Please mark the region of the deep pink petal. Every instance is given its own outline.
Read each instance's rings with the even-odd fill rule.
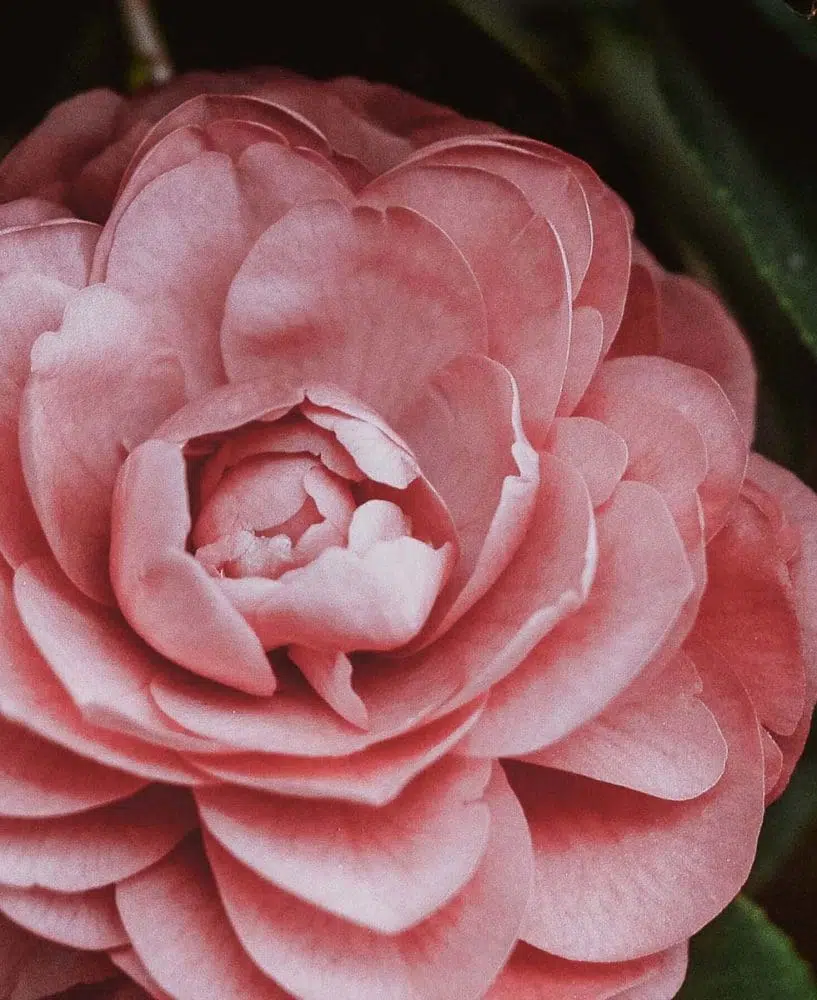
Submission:
[[[231,784],[300,798],[339,800],[373,806],[384,806],[397,797],[411,780],[449,752],[475,722],[481,709],[481,701],[445,715],[431,724],[343,757],[300,757],[283,755],[240,754],[188,757],[204,772]]]
[[[134,981],[147,995],[155,1000],[175,1000],[169,993],[163,990],[148,972],[141,960],[132,947],[112,949],[110,955],[111,961]],[[141,1000],[141,996],[137,995],[133,1000]],[[132,1000],[127,995],[122,1000]],[[120,1000],[117,995],[112,1000]]]
[[[0,712],[9,721],[21,726],[85,759],[148,779],[183,784],[198,783],[201,774],[185,763],[178,753],[88,723],[36,648],[21,621],[12,595],[12,572],[0,561]],[[68,776],[71,757],[64,754],[64,766]],[[83,780],[77,777],[78,787],[82,787]]]
[[[768,730],[761,728],[764,759],[764,783],[766,791],[766,804],[773,800],[777,793],[783,773],[784,761],[783,751]]]
[[[764,725],[781,735],[791,735],[805,709],[805,671],[801,656],[797,609],[786,565],[779,552],[771,526],[762,511],[742,494],[729,521],[708,546],[708,581],[695,626],[695,635],[707,643],[721,655],[746,688]]]
[[[420,638],[424,645],[451,626],[492,586],[512,558],[525,533],[533,512],[539,479],[539,460],[523,431],[517,387],[508,370],[483,356],[461,356],[435,375],[397,426],[417,457],[417,463],[447,506],[457,532],[460,551],[454,571]]]
[[[207,863],[196,840],[188,840],[151,868],[119,884],[116,889],[117,906],[136,954],[152,979],[178,1000],[197,1000],[208,995],[225,1000],[285,1000],[286,995],[261,973],[244,952],[227,920]]]
[[[117,912],[112,886],[78,893],[66,893],[37,888],[25,889],[0,885],[0,912],[36,935],[69,947],[92,950],[99,950],[125,945],[128,939]]]
[[[634,245],[634,259],[630,273],[626,304],[621,324],[608,354],[608,358],[637,355],[651,355],[660,353],[662,336],[660,324],[658,283],[659,279],[658,266],[652,269],[639,262],[635,255],[642,249]],[[693,367],[698,366],[690,362]]]
[[[149,866],[169,852],[195,824],[195,812],[185,791],[154,784],[130,798],[75,815],[35,819],[0,818],[0,878],[4,884],[24,888],[47,888],[62,892],[79,892],[100,887],[133,874]]]
[[[663,273],[658,283],[659,318],[661,334],[660,355],[707,372],[719,383],[732,404],[746,439],[750,443],[754,435],[757,382],[757,376],[749,344],[716,295],[686,276]]]
[[[482,761],[479,767],[462,767],[456,758],[447,758],[418,777],[392,802],[377,809],[362,805],[292,799],[222,785],[202,790],[197,799],[203,825],[229,853],[265,880],[328,913],[381,934],[399,934],[423,922],[447,904],[470,881],[487,847],[490,811],[481,799],[490,776],[490,764]]]
[[[34,272],[61,282],[75,288],[82,288],[88,279],[93,251],[100,231],[97,225],[79,220],[69,219],[59,219],[52,221],[6,230],[0,233],[0,279],[18,270]]]
[[[0,205],[0,230],[10,228],[31,226],[56,219],[71,217],[71,213],[62,205],[41,198],[27,197]]]
[[[174,749],[198,750],[202,743],[168,724],[147,695],[148,684],[157,673],[172,668],[139,639],[117,613],[102,607],[75,590],[50,559],[37,559],[24,564],[15,575],[14,591],[19,614],[29,634],[85,719],[92,723]]]
[[[409,1000],[432,996],[437,1000],[478,1000],[506,960],[516,940],[526,903],[530,861],[528,835],[520,809],[498,768],[485,796],[491,810],[491,833],[488,848],[474,877],[456,898],[416,928],[393,935],[379,934],[319,911],[270,885],[233,859],[210,839],[207,849],[230,920],[252,959],[283,987],[305,1000],[323,1000],[328,996],[353,997],[357,1000]]]
[[[574,773],[671,800],[693,799],[710,788],[721,778],[726,765],[727,747],[716,720],[698,696],[701,682],[691,662],[684,654],[678,654],[656,677],[648,670],[637,679],[599,715],[559,742],[521,758],[527,762]]]
[[[459,251],[437,227],[408,209],[390,209],[384,214],[364,206],[351,212],[334,202],[320,202],[294,209],[266,231],[248,255],[229,291],[222,329],[222,348],[227,371],[232,380],[265,375],[289,376],[304,386],[317,382],[331,382],[368,403],[387,417],[398,413],[430,375],[450,359],[464,352],[483,349],[486,339],[484,307],[475,279]],[[384,354],[389,356],[389,366],[379,366]]]
[[[652,978],[663,968],[665,952],[625,962],[600,963],[576,962],[554,956],[520,941],[497,980],[486,995],[485,1000],[608,1000],[619,997],[622,989]]]
[[[610,785],[526,765],[513,765],[512,783],[521,800],[532,832],[536,869],[535,886],[523,936],[530,944],[566,958],[585,961],[624,961],[671,947],[692,935],[723,909],[743,885],[753,862],[763,811],[763,758],[756,717],[746,694],[722,663],[716,665],[696,655],[694,661],[704,682],[704,701],[716,717],[730,749],[724,775],[713,789],[688,802],[669,802]]]
[[[179,446],[153,439],[131,452],[117,479],[112,515],[111,576],[121,609],[134,629],[155,649],[191,671],[254,694],[272,694],[276,680],[259,641],[199,562],[184,550],[191,525],[185,477],[185,464]],[[144,511],[154,512],[149,522],[145,520]]]
[[[573,309],[571,326],[570,349],[564,377],[561,397],[556,411],[558,416],[570,416],[574,411],[596,371],[601,360],[603,347],[604,326],[601,313],[593,307],[582,305]]]
[[[20,272],[0,281],[0,369],[2,373],[2,391],[0,395],[0,480],[3,484],[3,502],[0,514],[0,551],[10,564],[15,567],[29,557],[45,549],[45,541],[24,481],[19,448],[19,410],[23,387],[30,370],[31,347],[41,332],[58,328],[66,304],[73,291],[60,282],[35,274]]]
[[[743,433],[728,399],[712,377],[701,371],[659,357],[626,357],[607,361],[599,370],[593,382],[593,391],[657,397],[659,401],[674,408],[698,430],[706,446],[709,466],[707,476],[699,488],[706,525],[706,536],[709,540],[726,521],[736,500],[745,472],[747,460],[747,448]]]
[[[693,582],[690,568],[672,517],[657,492],[644,484],[622,482],[597,517],[599,553],[598,569],[587,601],[541,641],[516,670],[493,687],[485,712],[463,743],[468,752],[486,757],[525,754],[557,741],[597,714],[635,678],[657,652],[691,592]],[[634,533],[633,523],[642,526]]]
[[[145,782],[133,776],[84,759],[0,717],[0,816],[37,818],[66,815],[85,811],[129,796],[144,786]]]
[[[609,499],[625,471],[628,461],[628,447],[622,437],[599,420],[581,417],[557,417],[553,422],[545,444],[545,450],[577,470],[585,481],[594,507],[599,507]]]
[[[30,375],[23,397],[20,432],[20,443],[25,477],[39,520],[62,568],[80,590],[99,601],[111,601],[108,565],[109,514],[115,478],[125,454],[184,400],[184,381],[176,356],[151,348],[145,318],[131,302],[105,286],[93,286],[71,299],[58,332],[43,334],[33,346]],[[104,393],[105,405],[100,407],[100,393]]]

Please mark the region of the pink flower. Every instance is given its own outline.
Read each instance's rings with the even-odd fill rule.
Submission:
[[[0,429],[2,592],[0,642],[0,907],[0,984],[18,1000],[125,972],[150,996],[194,1000],[470,1000],[656,1000],[674,995],[684,977],[687,940],[737,894],[752,864],[764,804],[783,790],[804,743],[817,688],[817,498],[790,474],[750,452],[756,383],[748,346],[715,297],[686,278],[666,274],[632,238],[629,211],[586,165],[562,152],[359,79],[319,83],[264,70],[238,77],[192,76],[138,101],[96,91],[62,105],[0,165],[0,355],[4,377]]]

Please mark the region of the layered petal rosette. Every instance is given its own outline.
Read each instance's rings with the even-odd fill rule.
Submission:
[[[817,498],[788,472],[751,453],[756,381],[747,343],[712,293],[662,269],[633,239],[629,211],[582,161],[394,90],[350,78],[320,83],[266,70],[241,76],[192,76],[132,102],[98,91],[62,105],[0,165],[0,475],[0,616],[0,993],[16,1000],[37,1000],[76,984],[108,981],[118,996],[210,1000],[662,1000],[684,980],[687,940],[733,899],[749,873],[765,804],[782,791],[803,746],[817,692]]]

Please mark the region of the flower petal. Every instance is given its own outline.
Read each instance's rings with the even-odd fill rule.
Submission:
[[[691,592],[693,582],[689,565],[674,523],[662,499],[650,486],[622,481],[597,519],[599,548],[598,569],[587,601],[535,646],[519,667],[493,687],[484,714],[462,743],[469,754],[497,757],[528,753],[559,740],[597,714],[635,678],[657,652]],[[642,527],[634,533],[633,523]]]
[[[40,888],[24,889],[0,885],[0,912],[36,935],[69,947],[92,950],[101,950],[126,944],[128,939],[117,912],[112,887],[106,887],[78,893],[62,893]]]
[[[151,646],[175,662],[196,673],[255,694],[268,695],[275,689],[275,678],[259,640],[196,559],[184,550],[191,527],[184,462],[179,446],[152,439],[132,452],[120,471],[113,500],[111,554],[111,578],[121,608],[131,625]],[[154,514],[147,522],[144,515],[147,510]]]
[[[169,852],[195,824],[195,814],[186,792],[154,784],[130,798],[75,815],[35,819],[0,818],[0,880],[5,884],[22,888],[46,888],[62,892],[79,892],[103,886],[148,867]]]
[[[569,959],[584,961],[624,961],[665,949],[686,939],[715,917],[742,887],[752,864],[763,813],[763,759],[756,717],[746,694],[722,663],[717,665],[697,654],[693,658],[704,682],[703,699],[717,720],[729,746],[726,771],[713,789],[688,802],[669,802],[621,788],[527,765],[510,765],[511,782],[522,803],[532,832],[536,868],[535,887],[522,938],[537,947]]]
[[[306,1000],[323,1000],[328,996],[353,997],[357,1000],[408,1000],[432,996],[437,1000],[478,1000],[504,963],[515,942],[527,900],[526,886],[530,869],[529,840],[521,812],[509,789],[498,767],[485,796],[491,808],[491,833],[488,848],[475,875],[465,888],[439,912],[415,928],[388,936],[354,925],[301,902],[270,885],[236,861],[213,841],[208,839],[208,852],[230,921],[253,961],[287,990]]]
[[[385,214],[363,206],[351,212],[334,202],[322,202],[294,209],[266,231],[248,255],[229,291],[222,328],[222,350],[229,377],[234,380],[262,375],[289,376],[302,385],[328,381],[353,394],[387,417],[398,414],[423,382],[448,360],[464,352],[482,350],[486,341],[484,305],[472,272],[454,244],[434,225],[408,209],[389,209]],[[384,354],[389,356],[389,366],[377,367]]]
[[[225,1000],[285,1000],[287,995],[261,973],[246,955],[229,924],[219,899],[219,893],[197,840],[189,839],[152,867],[117,885],[116,902],[132,945],[151,978],[178,1000],[197,1000],[208,995]]]
[[[83,288],[87,281],[93,253],[100,231],[97,225],[77,219],[59,219],[33,225],[0,231],[0,279],[18,270],[37,273],[75,288]]]
[[[578,471],[586,483],[594,508],[599,507],[609,499],[625,471],[628,461],[628,449],[626,443],[620,435],[600,421],[581,416],[569,417],[558,417],[553,421],[545,445],[545,450]]]

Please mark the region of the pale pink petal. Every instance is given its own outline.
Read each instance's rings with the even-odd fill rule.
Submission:
[[[12,572],[0,561],[0,712],[5,718],[86,759],[152,780],[186,784],[201,782],[200,773],[185,763],[178,753],[88,723],[35,647],[21,621],[12,595]],[[64,753],[63,760],[67,780],[72,780],[73,757]],[[78,775],[75,779],[81,789],[84,780]]]
[[[202,790],[197,800],[203,825],[229,853],[270,883],[325,911],[382,934],[398,934],[421,923],[448,903],[470,881],[487,847],[490,810],[481,799],[492,770],[488,761],[477,767],[462,767],[457,758],[447,758],[414,780],[394,801],[375,810],[365,805],[284,798],[245,789],[216,786]]]
[[[92,223],[71,219],[59,219],[34,225],[0,231],[0,279],[17,270],[34,272],[61,282],[75,288],[82,288],[87,282],[94,248],[100,232],[99,227]]]
[[[3,883],[21,888],[46,888],[62,892],[79,892],[103,886],[148,867],[171,850],[196,825],[195,811],[185,791],[164,786],[154,785],[127,799],[75,815],[36,819],[0,818],[0,879]]]
[[[757,376],[749,344],[732,318],[714,293],[686,276],[663,273],[658,283],[659,318],[661,334],[659,353],[668,358],[707,372],[719,383],[732,404],[747,442],[751,443],[754,433],[757,386]]]
[[[385,214],[363,206],[351,212],[335,202],[322,202],[294,209],[266,231],[248,255],[232,285],[226,304],[221,338],[225,365],[231,380],[266,375],[295,378],[303,385],[328,381],[357,396],[387,417],[398,413],[433,372],[458,354],[483,348],[487,337],[483,302],[472,272],[456,247],[436,226],[407,209],[389,209]]]
[[[99,950],[125,945],[128,939],[116,909],[113,887],[106,887],[78,893],[63,893],[40,888],[25,889],[0,885],[0,912],[36,935],[69,947],[92,950]]]
[[[197,841],[188,840],[153,867],[116,886],[116,902],[136,955],[152,978],[176,1000],[199,1000],[208,996],[226,1000],[286,1000],[286,994],[262,974],[244,952],[227,920],[207,863]]]
[[[144,786],[145,782],[133,776],[81,758],[0,717],[0,816],[37,818],[66,815],[85,811],[129,796]]]
[[[191,671],[254,694],[272,694],[276,681],[260,642],[220,590],[217,583],[185,548],[191,525],[185,477],[185,462],[178,446],[153,439],[131,453],[119,474],[113,501],[111,555],[111,577],[121,609],[134,629],[155,649]],[[149,521],[144,518],[146,510],[153,513]]]
[[[777,733],[791,735],[806,708],[805,672],[800,649],[797,607],[786,565],[779,552],[771,526],[762,511],[742,494],[729,521],[707,547],[708,581],[695,626],[695,635],[719,653],[742,682],[753,701],[761,723]]]
[[[611,359],[617,357],[637,355],[651,355],[663,353],[660,349],[662,338],[659,315],[658,271],[646,267],[635,258],[636,251],[642,249],[634,246],[634,258],[630,274],[627,296],[623,318],[615,339],[607,355]],[[693,363],[692,367],[699,367]]]
[[[0,229],[12,228],[36,225],[40,223],[62,218],[71,217],[71,213],[64,206],[41,198],[28,197],[0,205]]]
[[[3,503],[0,512],[0,551],[10,564],[16,567],[28,557],[45,549],[45,541],[24,481],[19,448],[19,410],[23,387],[30,370],[31,347],[41,332],[59,327],[66,303],[73,293],[69,287],[57,281],[27,272],[20,272],[0,280],[0,421],[0,480],[3,484]]]
[[[184,383],[177,357],[151,348],[145,320],[133,303],[105,286],[92,286],[70,300],[58,333],[44,333],[33,345],[30,376],[24,393],[20,421],[20,444],[25,478],[40,522],[62,568],[77,587],[96,600],[111,602],[108,568],[109,515],[115,477],[128,449],[142,440],[160,421],[184,402]],[[100,407],[100,392],[106,403]]]
[[[730,748],[725,773],[713,789],[688,802],[669,802],[584,778],[524,765],[510,765],[512,784],[523,805],[533,838],[536,871],[535,886],[523,938],[534,946],[576,961],[622,961],[659,951],[683,941],[713,919],[743,886],[753,861],[763,813],[763,757],[756,718],[747,695],[725,666],[693,657],[704,682],[703,699],[716,718]]]
[[[175,1000],[169,993],[163,990],[147,971],[144,965],[132,947],[113,949],[110,953],[110,958],[113,963],[130,977],[138,987],[145,991],[147,995],[155,1000]],[[112,1000],[120,1000],[117,995]],[[138,994],[133,1000],[139,1000]],[[128,996],[122,1000],[131,1000]]]
[[[420,639],[425,645],[446,630],[489,590],[512,558],[527,529],[534,508],[539,478],[539,460],[522,428],[518,389],[509,371],[484,356],[463,356],[453,361],[433,377],[397,426],[416,456],[420,468],[446,504],[456,528],[460,550],[454,572]]]
[[[368,726],[368,713],[364,704],[353,688],[353,666],[348,657],[342,652],[334,653],[291,644],[288,648],[288,654],[312,687],[340,716],[353,725],[365,730]]]
[[[438,549],[407,536],[377,543],[362,555],[335,546],[324,550],[312,563],[290,570],[275,580],[253,577],[213,581],[252,627],[266,650],[293,643],[334,652],[341,650],[386,650],[404,645],[420,631],[449,572],[453,554],[450,544]]]
[[[521,758],[527,762],[574,773],[671,800],[683,800],[696,797],[711,788],[721,777],[726,766],[727,746],[715,718],[698,696],[702,684],[690,660],[681,652],[655,677],[648,670],[639,677],[599,715],[559,742]]]
[[[612,1000],[671,1000],[676,997],[684,982],[687,973],[689,954],[689,945],[685,942],[660,953],[656,956],[660,961],[659,966],[643,979],[615,996]]]
[[[629,961],[607,963],[575,962],[549,954],[520,941],[499,977],[483,1000],[608,1000],[619,997],[621,989],[651,978],[663,968],[665,952]]]
[[[563,382],[562,394],[556,411],[559,416],[568,416],[573,413],[595,373],[602,357],[604,328],[602,315],[597,309],[585,305],[574,308],[571,323],[570,350]]]
[[[202,743],[167,723],[147,694],[148,684],[157,673],[173,668],[159,657],[134,634],[118,613],[102,607],[75,590],[49,558],[28,561],[15,573],[14,590],[18,611],[27,631],[85,719],[92,723],[174,749],[198,750]]]
[[[554,420],[544,446],[546,451],[576,469],[585,481],[594,507],[599,507],[609,499],[625,471],[628,461],[628,448],[621,436],[597,420],[580,416],[576,417],[559,417]]]
[[[449,752],[475,722],[481,709],[481,701],[450,713],[435,722],[393,739],[377,743],[366,749],[340,757],[309,758],[282,755],[242,754],[197,756],[189,755],[189,759],[205,772],[231,784],[300,798],[341,800],[372,806],[384,806],[396,798],[411,780]]]
[[[692,589],[693,581],[686,555],[672,517],[657,492],[644,484],[622,482],[597,517],[598,567],[587,602],[543,638],[516,670],[493,687],[485,712],[463,743],[468,752],[486,757],[524,754],[551,744],[599,713],[611,700],[628,686],[657,652],[679,614]]]
[[[104,274],[106,284],[132,298],[150,318],[155,341],[181,356],[189,392],[194,396],[224,381],[218,341],[218,331],[227,290],[254,236],[234,167],[226,155],[210,151],[152,181],[134,199],[116,224]]]
[[[208,837],[208,852],[230,921],[252,960],[286,989],[304,1000],[325,1000],[326,996],[353,997],[357,1000],[410,1000],[432,996],[437,1000],[479,1000],[513,948],[525,910],[530,869],[529,838],[520,809],[498,767],[485,796],[491,811],[491,831],[488,848],[474,877],[460,893],[439,912],[415,928],[388,936],[357,926],[295,899],[253,874]]]
[[[663,358],[638,356],[610,360],[600,368],[593,382],[593,391],[650,396],[672,407],[697,428],[706,446],[709,466],[707,476],[699,488],[706,524],[706,535],[709,540],[727,520],[737,497],[745,472],[748,454],[743,433],[728,399],[712,377],[703,372]]]
[[[482,285],[496,264],[497,254],[520,233],[532,218],[533,212],[519,188],[504,177],[481,168],[466,166],[445,166],[420,161],[398,166],[370,183],[358,195],[361,203],[384,209],[390,206],[403,206],[423,215],[441,228],[456,243]]]
[[[101,88],[86,92],[56,105],[39,125],[7,154],[0,165],[0,200],[11,200],[37,191],[57,181],[68,179],[92,156],[110,140],[118,116],[125,102],[121,96],[110,90]]]

